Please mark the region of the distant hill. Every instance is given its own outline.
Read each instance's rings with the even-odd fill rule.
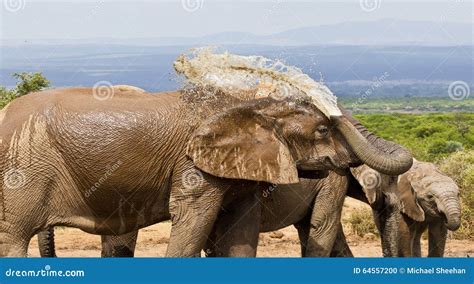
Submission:
[[[298,67],[317,80],[323,80],[340,96],[348,97],[360,95],[370,88],[372,96],[445,96],[448,85],[454,81],[463,81],[474,87],[473,53],[473,24],[446,22],[398,21],[387,19],[373,22],[352,22],[294,29],[270,35],[258,35],[240,32],[227,32],[198,37],[116,39],[110,38],[93,39],[37,40],[0,40],[0,85],[10,86],[15,84],[10,75],[15,72],[31,71],[42,72],[56,86],[90,86],[103,79],[118,84],[132,84],[151,91],[174,89],[180,84],[172,68],[172,63],[178,55],[193,47],[216,45],[235,53],[246,55],[261,55],[271,58],[278,58]],[[384,83],[379,88],[371,87],[382,76]]]
[[[244,55],[257,54],[272,58],[281,58],[289,64],[297,66],[316,80],[323,80],[340,96],[357,96],[369,90],[371,96],[446,96],[448,85],[453,81],[464,81],[474,87],[473,69],[471,56],[474,52],[474,46],[425,47],[421,46],[315,46],[296,46],[223,45],[223,48],[235,53]],[[56,86],[91,86],[102,79],[117,84],[131,84],[153,91],[179,88],[179,82],[171,65],[178,55],[192,46],[133,46],[109,44],[105,45],[92,44],[84,45],[40,45],[24,44],[19,47],[0,47],[0,85],[13,86],[15,82],[10,75],[15,72],[29,71],[42,72]]]
[[[268,45],[293,46],[312,45],[408,45],[414,44],[428,46],[472,45],[473,31],[474,24],[442,21],[406,21],[390,19],[362,22],[346,22],[337,24],[298,28],[270,35],[259,35],[243,32],[225,32],[199,37],[177,37],[118,39],[114,38],[92,39],[53,40],[49,39],[31,41],[27,39],[15,40],[2,40],[1,44],[15,45],[26,40],[31,43],[38,44],[95,44],[100,43],[136,45],[176,45],[235,44]]]

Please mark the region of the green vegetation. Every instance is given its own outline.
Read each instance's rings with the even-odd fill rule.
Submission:
[[[39,91],[46,88],[50,86],[50,82],[40,73],[34,73],[22,72],[20,73],[14,73],[12,76],[17,79],[17,83],[15,88],[8,90],[4,87],[0,85],[0,109],[6,106],[10,102],[16,98],[27,94],[31,92]]]
[[[433,113],[429,114],[360,114],[355,116],[364,125],[370,130],[383,138],[394,141],[410,149],[416,158],[423,161],[438,162],[452,153],[464,149],[468,150],[474,148],[474,113]]]
[[[366,234],[371,233],[379,237],[379,233],[377,229],[373,220],[372,211],[369,209],[362,208],[354,210],[344,223],[348,223],[350,227],[352,232],[356,235],[363,238]]]

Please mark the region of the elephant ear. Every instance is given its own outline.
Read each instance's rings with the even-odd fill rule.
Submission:
[[[377,195],[379,188],[378,183],[380,183],[380,174],[374,170],[365,165],[361,165],[361,166],[353,168],[349,168],[354,178],[356,179],[365,195],[369,204],[369,205],[373,205],[377,200]]]
[[[400,197],[401,207],[401,212],[405,214],[412,219],[419,222],[423,222],[425,219],[425,215],[424,211],[419,204],[417,200],[416,193],[413,188],[409,179],[409,174],[404,174],[399,177],[398,184],[398,188]]]
[[[266,117],[254,110],[248,105],[229,109],[206,120],[195,130],[187,148],[187,154],[198,168],[212,175],[220,177],[258,181],[263,181],[276,184],[291,184],[299,182],[295,160],[291,154],[287,144],[280,134],[272,118]]]

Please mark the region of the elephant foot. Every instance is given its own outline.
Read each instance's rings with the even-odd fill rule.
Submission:
[[[102,248],[101,257],[134,257],[135,248],[138,235],[138,230],[133,232],[117,236],[107,235],[102,235],[101,239],[102,241]]]
[[[28,241],[23,240],[19,237],[8,233],[1,233],[0,231],[0,257],[26,257],[27,255]]]

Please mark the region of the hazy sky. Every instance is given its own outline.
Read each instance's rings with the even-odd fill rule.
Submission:
[[[0,39],[40,39],[51,38],[66,39],[89,38],[122,38],[176,36],[197,36],[226,31],[240,31],[258,34],[269,34],[298,27],[331,24],[349,21],[368,21],[389,18],[407,20],[440,21],[473,22],[473,0],[427,1],[364,0],[330,1],[284,1],[280,0],[254,1],[183,0],[153,1],[114,1],[108,0],[82,1],[0,0],[2,2],[0,34]]]

